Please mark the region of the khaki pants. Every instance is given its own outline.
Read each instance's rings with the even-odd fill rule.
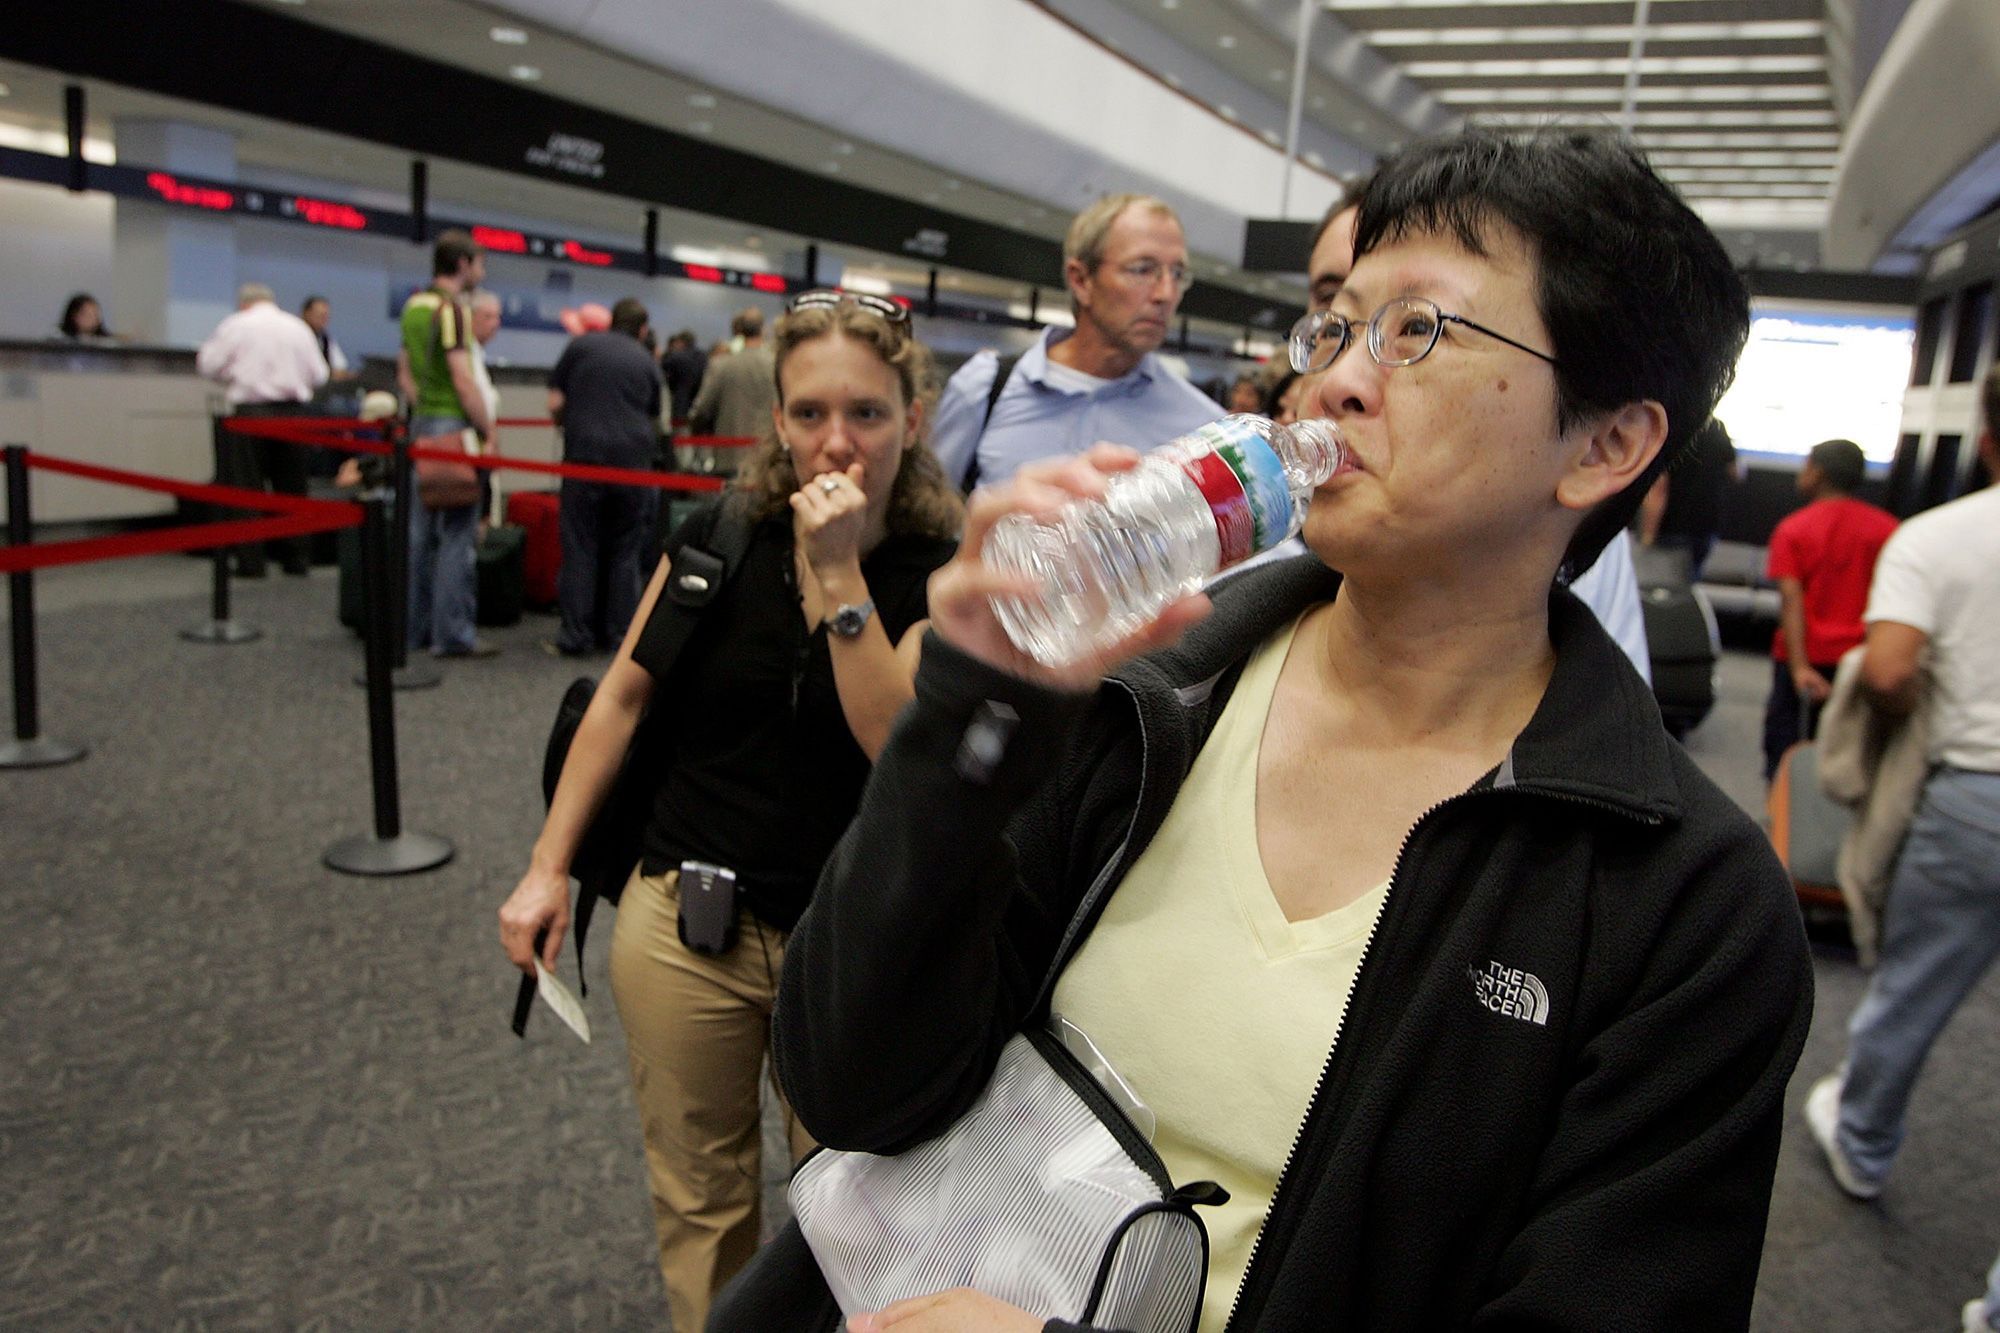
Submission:
[[[659,876],[635,875],[624,891],[617,911],[610,960],[611,983],[626,1037],[635,1099],[639,1107],[660,1248],[660,1265],[675,1333],[700,1333],[714,1293],[746,1264],[759,1243],[761,1188],[760,1081],[785,937],[745,910],[736,947],[719,958],[694,953],[680,942],[675,871]],[[786,1110],[795,1160],[813,1145]]]

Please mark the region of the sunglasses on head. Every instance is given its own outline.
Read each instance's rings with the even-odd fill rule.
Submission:
[[[907,324],[910,316],[906,306],[894,300],[869,293],[845,291],[836,289],[817,289],[801,293],[790,300],[787,307],[789,313],[812,309],[834,309],[845,303],[874,314],[892,324]]]

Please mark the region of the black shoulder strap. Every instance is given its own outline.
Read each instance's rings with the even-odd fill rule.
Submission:
[[[999,357],[996,364],[996,372],[987,397],[979,433],[975,438],[966,472],[961,483],[961,490],[968,495],[976,487],[980,473],[978,447],[991,420],[994,410],[1008,383],[1015,367],[1021,359],[1021,354],[1017,353]]]
[[[671,567],[667,586],[662,593],[673,613],[664,624],[660,636],[649,648],[658,679],[675,663],[704,612],[739,569],[755,529],[747,493],[732,487],[722,495],[707,535],[697,540],[688,523],[669,538],[664,551]]]

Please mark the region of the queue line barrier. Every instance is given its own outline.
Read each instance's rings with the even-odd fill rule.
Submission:
[[[393,459],[388,489],[377,487],[363,529],[363,583],[382,592],[365,600],[367,665],[361,679],[369,694],[372,771],[375,775],[376,835],[346,839],[329,850],[324,859],[332,868],[361,875],[399,875],[432,868],[451,859],[455,849],[442,838],[401,831],[393,735],[392,690],[435,685],[441,677],[405,660],[404,603],[407,586],[409,523],[387,521],[387,503],[393,495],[394,514],[408,514],[415,505],[413,463],[424,459],[556,477],[688,493],[718,492],[728,484],[720,477],[530,459],[411,444],[403,422],[337,417],[225,417],[225,431],[303,446]],[[757,441],[746,437],[682,437],[675,442],[722,448],[750,447]],[[500,418],[501,428],[548,428],[556,424],[549,418]]]
[[[272,494],[224,485],[190,483],[34,453],[17,444],[4,447],[8,544],[0,549],[0,570],[9,576],[16,740],[0,749],[0,768],[46,767],[84,758],[86,748],[40,735],[32,578],[36,569],[147,554],[178,552],[286,537],[362,526],[371,784],[374,808],[374,833],[339,840],[323,856],[324,865],[346,874],[400,875],[441,865],[456,853],[451,843],[437,836],[402,830],[390,674],[391,596],[385,494],[378,486],[357,503]],[[33,542],[27,477],[32,468],[250,511],[265,517],[187,524],[152,532],[48,543]]]

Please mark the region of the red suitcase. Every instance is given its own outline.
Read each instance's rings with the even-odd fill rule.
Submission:
[[[559,529],[559,494],[554,492],[520,492],[507,496],[505,520],[526,530],[524,558],[524,598],[529,605],[543,608],[555,605],[561,561],[561,547]]]

